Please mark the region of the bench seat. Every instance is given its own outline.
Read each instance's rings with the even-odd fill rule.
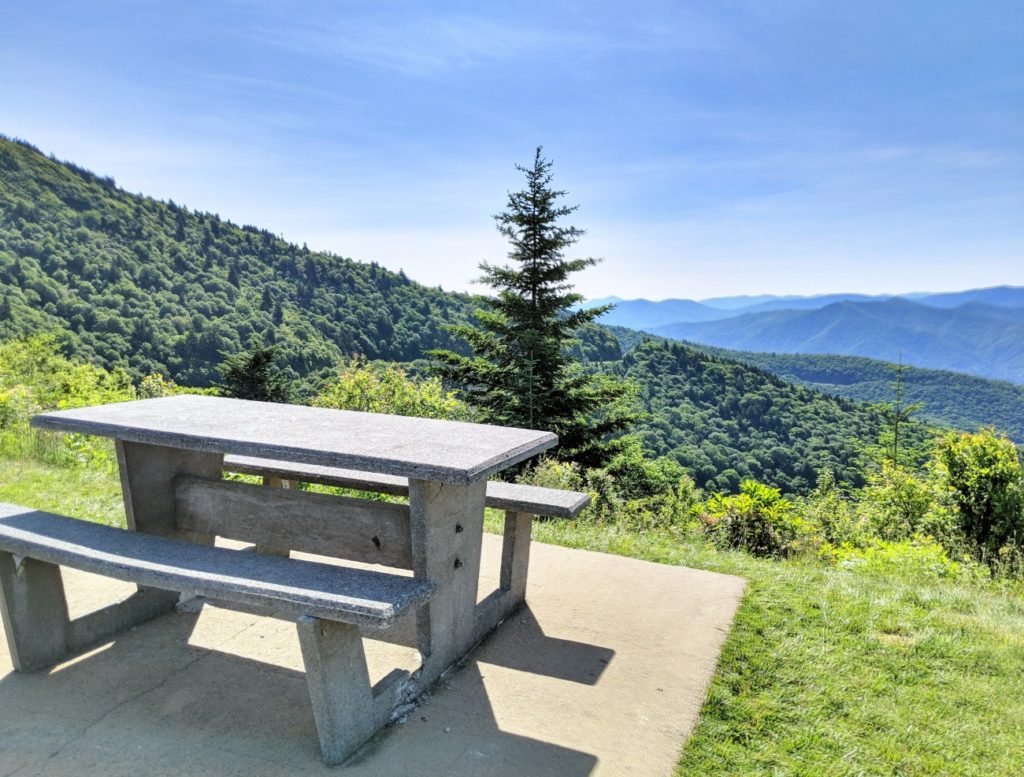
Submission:
[[[436,593],[436,584],[423,579],[220,548],[147,533],[118,529],[0,502],[0,610],[14,667],[19,671],[41,670],[175,607],[181,592],[280,616],[294,616],[315,720],[325,762],[341,763],[390,720],[392,711],[404,701],[412,675],[397,669],[371,686],[359,627],[387,627],[404,614],[427,602]],[[128,598],[73,620],[69,616],[60,567],[65,566],[139,584],[139,590]]]
[[[224,470],[228,472],[277,478],[402,496],[407,496],[409,492],[408,479],[404,477],[318,465],[313,465],[245,456],[229,455],[224,457]],[[592,501],[589,494],[528,485],[488,481],[486,495],[486,507],[541,516],[575,518]]]
[[[427,602],[436,588],[432,582],[411,577],[199,545],[185,541],[119,529],[12,505],[0,503],[0,551],[164,590],[179,591],[253,607],[267,607],[279,612],[367,626],[388,627],[406,611]]]

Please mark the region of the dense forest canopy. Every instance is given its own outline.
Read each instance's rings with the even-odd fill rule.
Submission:
[[[821,471],[830,470],[838,481],[857,487],[864,483],[862,453],[867,444],[878,439],[883,428],[883,415],[877,408],[831,396],[785,382],[775,375],[732,361],[711,356],[683,344],[652,340],[635,346],[611,369],[618,375],[635,381],[642,388],[642,398],[649,417],[640,425],[644,447],[653,454],[669,456],[685,466],[700,487],[733,492],[744,478],[754,478],[790,493],[804,493],[813,488]],[[912,439],[920,440],[926,431],[919,425],[911,426]]]
[[[920,418],[940,425],[972,431],[983,426],[993,426],[1019,442],[1024,441],[1024,386],[952,371],[905,367],[904,384],[907,403],[921,403]],[[687,346],[722,359],[738,361],[774,373],[786,381],[827,393],[869,403],[890,402],[893,398],[893,364],[865,357],[822,354],[788,354],[735,351],[685,341]],[[608,327],[625,352],[646,341],[680,342],[621,327]]]
[[[461,343],[446,332],[443,325],[467,320],[472,298],[413,283],[401,272],[297,247],[262,229],[238,226],[214,216],[119,190],[111,179],[47,158],[29,145],[0,138],[0,337],[53,329],[64,331],[74,351],[106,367],[121,366],[136,378],[158,371],[185,385],[207,386],[215,381],[222,352],[235,353],[253,341],[276,345],[279,358],[294,379],[324,372],[339,359],[355,353],[374,359],[410,361],[432,347],[461,348]]]

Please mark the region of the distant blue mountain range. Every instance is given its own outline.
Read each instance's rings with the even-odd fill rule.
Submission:
[[[616,301],[616,308],[601,318],[601,323],[629,327],[668,337],[737,350],[763,352],[856,355],[936,369],[944,369],[1024,383],[1024,287],[1004,286],[953,293],[877,296],[838,294],[809,297],[737,297],[706,300]]]

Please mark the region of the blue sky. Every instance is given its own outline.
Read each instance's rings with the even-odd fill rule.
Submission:
[[[574,222],[588,230],[577,254],[603,257],[603,264],[578,277],[587,296],[703,297],[730,294],[940,290],[1024,282],[1024,5],[1017,0],[903,2],[780,0],[638,3],[56,2],[4,3],[0,38],[0,131],[116,179],[123,187],[270,229],[296,242],[396,268],[423,282],[466,290],[480,260],[502,261],[506,249],[490,218],[521,181],[513,164],[528,161],[538,143],[555,162],[556,181],[580,207]]]

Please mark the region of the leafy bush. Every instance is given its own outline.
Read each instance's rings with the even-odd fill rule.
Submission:
[[[155,373],[144,377],[137,388],[136,393],[139,399],[158,398],[172,396],[184,393],[205,393],[212,390],[201,390],[187,389],[179,386],[173,381],[159,374]]]
[[[878,472],[872,473],[869,477],[867,486],[861,493],[859,504],[861,512],[868,524],[872,536],[889,541],[894,541],[906,539],[924,530],[934,499],[933,489],[927,481],[900,465],[885,461]]]
[[[736,495],[715,494],[704,503],[700,517],[705,533],[717,547],[725,549],[743,549],[757,556],[772,557],[785,557],[800,549],[800,545],[813,539],[812,528],[796,511],[792,502],[782,497],[780,490],[751,480],[745,480],[740,487],[740,493]]]
[[[1010,440],[989,428],[976,433],[948,434],[939,441],[936,450],[936,462],[940,481],[957,508],[960,524],[966,537],[976,545],[984,558],[998,558],[1000,549],[1009,545],[1024,546],[1024,475],[1017,450]]]
[[[686,479],[693,486],[683,467],[675,461],[666,457],[648,458],[636,438],[630,438],[623,444],[622,450],[611,459],[605,471],[615,480],[617,494],[624,499],[644,499],[662,495],[678,486],[681,480]]]
[[[103,463],[112,461],[111,447],[108,441],[74,435],[55,435],[30,429],[29,421],[32,416],[42,411],[129,400],[136,396],[128,374],[121,370],[108,371],[90,364],[79,363],[62,355],[53,335],[44,334],[0,343],[0,455],[12,458],[32,458],[62,465],[90,462]]]
[[[659,528],[681,529],[689,522],[701,495],[689,477],[671,462],[655,460],[637,459],[630,453],[629,461],[618,461],[614,468],[585,468],[574,462],[563,462],[551,457],[542,457],[519,475],[517,482],[543,487],[587,492],[592,496],[592,503],[578,516],[581,521],[613,522],[625,531],[642,531]]]
[[[816,527],[823,541],[836,545],[850,544],[856,546],[862,546],[870,536],[870,527],[862,515],[858,503],[839,486],[832,471],[827,468],[819,474],[816,488],[809,494],[796,500],[794,506],[809,526]]]
[[[471,410],[453,392],[446,392],[440,378],[413,379],[399,365],[368,361],[357,356],[339,365],[337,376],[331,379],[312,402],[313,406],[401,415],[460,420],[468,420],[471,416]]]

